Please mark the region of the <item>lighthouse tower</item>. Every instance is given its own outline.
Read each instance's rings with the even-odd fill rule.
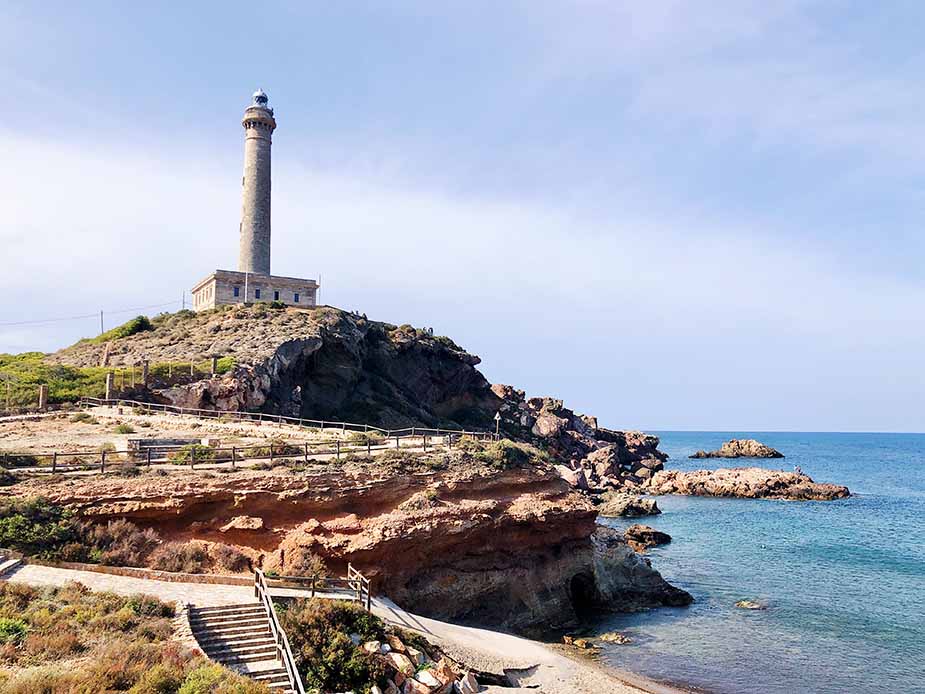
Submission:
[[[316,305],[319,284],[316,280],[271,275],[271,155],[272,135],[276,127],[273,109],[269,106],[267,94],[259,89],[252,95],[252,102],[245,110],[242,122],[245,131],[244,170],[242,181],[242,211],[239,229],[239,258],[237,271],[215,270],[192,288],[193,308],[198,311],[236,303],[273,302],[295,307],[310,307]]]
[[[271,154],[272,134],[276,127],[273,110],[268,104],[268,96],[259,88],[253,95],[253,103],[245,110],[242,122],[245,131],[244,172],[242,182],[242,214],[240,228],[239,271],[270,276],[271,220]]]

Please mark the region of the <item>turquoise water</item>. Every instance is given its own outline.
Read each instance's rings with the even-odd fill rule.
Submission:
[[[798,465],[816,480],[846,484],[855,496],[847,500],[815,502],[658,497],[663,514],[641,520],[672,535],[672,543],[649,551],[653,564],[667,580],[691,592],[697,601],[692,607],[606,617],[597,627],[622,631],[634,640],[629,646],[608,646],[602,656],[611,664],[658,680],[691,685],[704,691],[722,693],[867,692],[871,691],[925,692],[925,435],[725,432],[661,432],[661,449],[671,455],[667,467],[685,470],[749,464],[788,469]],[[783,461],[723,461],[686,459],[695,449],[713,449],[733,437],[756,438],[786,454]],[[767,611],[735,609],[734,602],[745,598],[768,602]],[[629,519],[608,519],[615,528],[632,524]]]

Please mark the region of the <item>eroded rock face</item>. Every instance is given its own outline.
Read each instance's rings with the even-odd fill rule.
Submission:
[[[638,554],[628,545],[619,531],[599,525],[592,538],[595,548],[595,573],[601,597],[599,606],[612,605],[622,611],[657,606],[684,606],[693,602],[693,597],[685,591],[669,584],[652,568],[649,560]]]
[[[647,493],[656,495],[667,494],[678,494],[682,495],[800,500],[831,500],[849,497],[850,493],[847,487],[831,484],[814,482],[809,476],[801,473],[750,467],[686,472],[674,471],[660,471],[653,476],[646,488]]]
[[[292,561],[306,550],[321,556],[335,574],[342,574],[348,561],[372,578],[374,590],[431,617],[520,631],[575,626],[580,611],[588,604],[617,610],[660,605],[678,599],[654,569],[639,560],[619,535],[600,539],[595,523],[597,512],[586,496],[571,489],[550,464],[537,460],[504,469],[480,464],[458,450],[445,467],[413,457],[406,462],[347,461],[340,469],[318,465],[303,472],[242,470],[219,475],[184,471],[164,476],[144,475],[134,478],[91,477],[53,482],[35,480],[17,488],[17,494],[41,493],[51,500],[69,505],[86,518],[99,521],[122,518],[156,529],[162,539],[215,541],[238,546],[258,566],[285,574]]]
[[[713,458],[738,458],[742,457],[765,458],[784,458],[782,453],[753,439],[734,439],[722,444],[720,450],[708,452],[701,450],[688,457],[692,459]]]

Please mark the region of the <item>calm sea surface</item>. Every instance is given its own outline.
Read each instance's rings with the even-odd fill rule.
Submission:
[[[600,630],[619,630],[632,638],[632,645],[606,647],[605,661],[657,680],[692,685],[705,691],[722,693],[875,692],[925,692],[925,435],[727,432],[661,432],[661,449],[671,455],[667,467],[686,470],[749,464],[788,469],[798,465],[817,481],[847,484],[854,497],[834,502],[796,502],[669,497],[657,498],[663,514],[639,520],[672,535],[672,543],[649,551],[654,566],[668,580],[695,595],[696,603],[688,608],[657,610],[640,614],[609,616],[596,625]],[[725,439],[753,437],[785,453],[784,461],[747,461],[687,460],[696,449],[716,450]],[[768,610],[752,611],[733,607],[742,598],[768,602]],[[608,523],[620,529],[634,522],[628,519],[607,519]]]

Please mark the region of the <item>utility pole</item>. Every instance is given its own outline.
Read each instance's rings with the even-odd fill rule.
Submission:
[[[100,334],[101,336],[104,332],[103,315],[103,310],[100,310]]]
[[[185,290],[184,290],[182,291],[181,292],[181,310],[185,310]]]

